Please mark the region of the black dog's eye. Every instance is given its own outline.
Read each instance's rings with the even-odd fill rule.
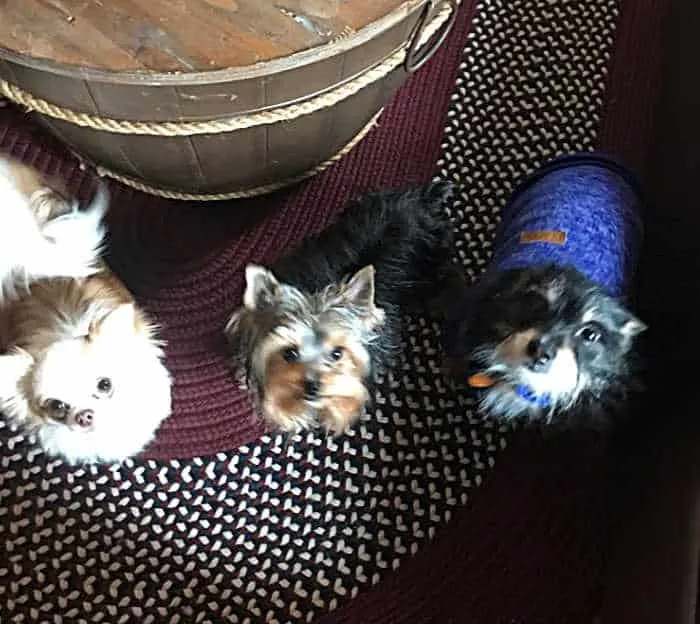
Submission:
[[[295,347],[288,347],[282,351],[282,357],[286,363],[293,363],[299,361],[299,350]]]
[[[600,341],[603,337],[604,332],[603,328],[599,325],[595,323],[592,323],[585,325],[578,330],[576,335],[586,342],[595,343]]]
[[[344,349],[341,347],[336,347],[331,351],[330,356],[331,360],[338,362],[343,357],[344,353]]]
[[[44,410],[50,418],[59,421],[64,420],[70,410],[70,406],[66,403],[57,399],[47,399],[42,406]]]
[[[106,377],[98,378],[97,385],[97,389],[99,393],[103,394],[107,394],[111,393],[113,386],[111,379]]]

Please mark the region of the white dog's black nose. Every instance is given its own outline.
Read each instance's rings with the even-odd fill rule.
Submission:
[[[320,390],[320,383],[316,380],[311,379],[307,379],[304,383],[304,395],[307,400],[313,400],[318,398]]]
[[[88,428],[92,426],[94,419],[94,413],[91,409],[86,409],[79,412],[75,415],[75,421],[77,425],[83,428]]]

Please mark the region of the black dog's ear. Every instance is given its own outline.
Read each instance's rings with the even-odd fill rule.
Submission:
[[[647,325],[630,313],[626,311],[626,317],[623,322],[620,329],[621,333],[630,340],[633,339],[638,335],[647,329]]]
[[[245,272],[246,278],[246,287],[243,299],[244,306],[251,311],[257,311],[274,304],[278,302],[280,295],[280,284],[271,271],[260,266],[256,265],[248,265]]]
[[[647,325],[630,312],[625,305],[624,301],[616,298],[612,299],[606,298],[608,302],[603,304],[603,308],[609,311],[616,331],[618,332],[625,342],[630,343],[638,337],[642,333],[647,330]]]

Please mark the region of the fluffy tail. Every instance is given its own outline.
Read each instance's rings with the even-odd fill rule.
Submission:
[[[273,271],[281,280],[299,285],[309,290],[317,290],[369,264],[375,265],[375,292],[377,301],[401,304],[417,302],[430,298],[438,292],[449,270],[453,238],[451,225],[445,209],[453,194],[453,185],[441,182],[405,191],[371,194],[349,205],[337,222],[281,259]]]
[[[101,184],[90,206],[84,210],[79,210],[76,202],[71,212],[51,219],[43,225],[39,224],[25,197],[5,189],[0,189],[7,202],[0,210],[1,247],[0,252],[0,301],[13,298],[31,282],[38,279],[56,277],[83,277],[98,271],[105,232],[103,221],[109,202],[109,196],[105,186]]]
[[[79,210],[76,203],[72,212],[50,220],[41,229],[42,236],[51,246],[55,261],[55,274],[76,277],[87,275],[97,271],[106,232],[103,221],[109,206],[109,194],[105,185],[100,182],[92,202],[85,210]]]

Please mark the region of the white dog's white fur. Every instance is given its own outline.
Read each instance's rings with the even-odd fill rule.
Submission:
[[[155,337],[155,328],[134,304],[123,285],[105,268],[99,273],[88,278],[68,279],[56,278],[32,283],[29,295],[10,305],[8,312],[9,351],[0,357],[0,408],[10,420],[35,436],[47,454],[61,457],[70,463],[89,462],[117,462],[139,453],[153,438],[158,427],[171,411],[171,378],[163,363],[161,345]],[[62,405],[61,413],[56,414],[56,401]],[[89,413],[89,422],[85,422],[84,415]]]
[[[0,303],[16,297],[34,280],[51,277],[84,277],[97,272],[105,231],[103,219],[108,206],[108,194],[101,185],[92,203],[86,210],[79,210],[77,202],[67,200],[34,170],[9,158],[0,157]]]
[[[171,378],[163,362],[162,346],[155,336],[156,328],[135,303],[125,286],[99,260],[104,232],[102,221],[108,205],[107,193],[101,188],[91,206],[83,212],[31,169],[14,161],[0,159],[0,347],[0,409],[8,420],[34,436],[46,453],[72,463],[119,462],[142,451],[171,410]]]

